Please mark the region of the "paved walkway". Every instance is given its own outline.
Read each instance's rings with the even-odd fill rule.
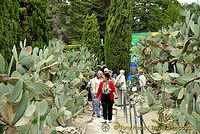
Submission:
[[[108,123],[108,121],[105,125],[105,123],[101,123],[102,118],[93,117],[93,118],[92,122],[91,122],[87,124],[87,128],[85,134],[118,134],[119,132],[119,130],[114,129],[114,125],[115,126],[117,121],[117,117],[116,110],[113,110],[113,118],[112,123]]]
[[[136,133],[136,129],[134,127],[133,132],[134,133],[131,133],[130,122],[129,108],[127,105],[127,115],[128,119],[127,122],[123,111],[120,107],[116,108],[116,106],[114,106],[113,115],[113,121],[112,123],[108,123],[102,127],[103,123],[101,123],[102,118],[93,117],[93,120],[87,124],[87,126],[86,130],[84,134],[134,134]],[[158,125],[150,120],[154,119],[158,120],[158,116],[157,113],[154,111],[152,111],[147,114],[143,115],[143,119],[144,119],[146,124],[148,128],[152,131],[151,126],[156,126]],[[132,120],[132,125],[135,126],[135,124],[133,108],[131,108]],[[162,133],[160,134],[169,134],[169,133],[173,134],[174,132],[175,131],[171,131],[167,130],[168,131],[162,131]],[[145,129],[144,130],[144,134],[150,134],[150,132]],[[109,126],[110,129],[105,132],[102,130],[105,130],[106,126],[107,127]],[[136,110],[138,110],[140,106],[138,105],[136,105]],[[140,123],[138,120],[137,126],[140,127]],[[138,130],[138,134],[141,134],[140,128]]]
[[[87,124],[87,128],[85,134],[105,134],[103,133],[108,134],[117,134],[118,132],[119,131],[114,129],[114,124],[116,123],[109,123],[105,124],[101,123],[101,118],[95,118],[93,121]]]
[[[116,108],[117,112],[117,114],[115,110],[113,112],[113,122],[111,123],[107,123],[105,126],[109,125],[110,129],[109,130],[105,132],[103,131],[105,127],[101,125],[103,125],[103,123],[101,123],[101,118],[94,117],[92,121],[93,122],[91,122],[87,124],[87,128],[85,132],[85,134],[131,134],[130,121],[129,109],[127,105],[127,120],[128,120],[127,122],[123,111],[120,107]],[[156,117],[156,113],[155,113],[151,115],[151,118],[148,114],[148,116],[145,115],[144,117],[149,123],[151,119]],[[132,121],[133,125],[135,125],[133,109],[132,111]],[[144,132],[145,134],[149,134],[150,133],[146,130],[144,130]],[[133,130],[133,134],[137,133],[136,132],[134,128]],[[139,129],[138,132],[138,134],[140,134],[141,133]],[[139,122],[138,121],[138,126],[140,126]],[[155,125],[154,122],[153,124]]]

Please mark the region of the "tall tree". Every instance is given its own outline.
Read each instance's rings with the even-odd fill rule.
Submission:
[[[77,1],[71,0],[66,1],[60,0],[50,0],[50,3],[48,9],[48,13],[50,16],[49,21],[51,25],[51,29],[52,33],[51,38],[55,38],[59,39],[63,41],[67,44],[75,44],[80,41],[82,33],[84,21],[87,14],[91,15],[93,13],[97,15],[98,24],[100,27],[100,35],[101,39],[104,39],[105,35],[106,23],[108,16],[108,9],[110,4],[110,0],[75,0]]]
[[[51,24],[51,28],[53,32],[53,36],[51,37],[60,39],[63,41],[67,44],[77,44],[81,39],[82,32],[83,28],[84,20],[90,9],[90,7],[88,1],[89,0],[70,0],[66,1],[58,0],[51,0],[50,5],[48,11],[51,17],[49,20]]]
[[[1,0],[0,3],[0,40],[0,52],[5,58],[6,56],[6,60],[10,60],[12,54],[11,50],[12,50],[13,45],[18,45],[21,38],[21,31],[19,15],[19,5],[18,0]]]
[[[86,16],[87,15],[90,8],[88,2],[88,0],[69,0],[70,4],[70,7],[67,14],[68,14],[69,18],[69,22],[66,25],[66,34],[65,38],[69,39],[69,43],[74,44],[75,44],[81,40],[81,36],[83,32],[83,28],[84,20]]]
[[[48,0],[28,0],[24,1],[20,1],[20,16],[22,31],[23,35],[23,39],[27,38],[27,42],[28,44],[34,46],[32,47],[37,47],[41,48],[45,45],[48,45],[49,37],[49,25],[47,19],[47,12]]]
[[[24,40],[27,39],[27,44],[36,47],[42,48],[43,46],[48,44],[49,36],[49,26],[47,20],[47,13],[46,9],[47,9],[48,0],[42,0],[44,1],[36,0],[28,0],[24,1],[14,0],[1,0],[0,3],[0,34],[0,52],[3,56],[8,58],[5,60],[10,60],[12,53],[11,51],[13,47],[13,45],[16,45],[18,50],[19,48],[19,42]]]
[[[87,16],[84,23],[83,33],[81,41],[87,46],[91,53],[93,53],[100,63],[103,59],[103,53],[101,45],[101,41],[100,37],[99,28],[98,24],[97,17],[95,14],[91,14],[91,16],[87,15]]]
[[[66,14],[69,8],[69,3],[65,2],[67,1],[59,0],[50,0],[48,7],[48,13],[49,17],[48,20],[50,24],[51,34],[50,38],[54,38],[64,41],[68,40],[62,37],[64,36],[61,35],[65,35],[65,30],[66,32],[65,28],[66,22],[67,24],[69,20],[68,19]]]
[[[111,0],[111,3],[108,15],[107,25],[106,29],[105,44],[104,52],[105,56],[105,60],[106,66],[110,69],[112,69],[115,73],[119,73],[119,70],[122,69],[126,70],[126,76],[128,76],[130,68],[130,52],[131,42],[132,36],[131,38],[132,30],[132,13],[133,15],[132,10],[131,0]]]
[[[93,13],[97,15],[98,23],[98,24],[100,27],[100,35],[101,39],[104,39],[105,38],[106,22],[108,18],[108,11],[110,4],[110,0],[89,0],[90,6],[91,7],[89,12],[90,16],[92,12]]]
[[[144,32],[157,31],[161,29],[162,27],[166,28],[170,25],[172,25],[177,21],[182,21],[182,19],[180,16],[180,12],[183,7],[177,0],[134,0],[133,4],[133,12],[134,16],[133,31],[136,32]]]

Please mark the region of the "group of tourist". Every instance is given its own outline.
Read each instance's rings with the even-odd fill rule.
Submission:
[[[109,123],[113,122],[112,121],[112,111],[114,102],[114,98],[118,97],[117,98],[117,102],[116,105],[119,106],[120,106],[124,103],[123,102],[121,98],[123,97],[126,90],[126,85],[125,72],[124,70],[120,70],[118,77],[115,73],[113,76],[113,71],[108,69],[109,68],[106,68],[102,71],[98,71],[96,75],[95,76],[95,72],[91,72],[90,75],[90,80],[87,85],[86,88],[90,89],[92,101],[92,106],[93,112],[92,116],[97,116],[99,119],[102,115],[103,117],[102,123],[104,123],[108,120]],[[139,71],[140,77],[140,84],[142,89],[144,88],[146,81],[146,79],[144,75],[143,74],[142,70]],[[100,106],[102,106],[101,115],[100,114]]]

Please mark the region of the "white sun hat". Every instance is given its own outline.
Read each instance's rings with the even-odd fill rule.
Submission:
[[[106,69],[105,67],[104,72],[108,72],[109,71],[107,67]]]

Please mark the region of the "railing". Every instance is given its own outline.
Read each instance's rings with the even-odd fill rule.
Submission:
[[[148,132],[152,134],[160,134],[160,132],[153,132],[150,130],[149,129],[144,121],[143,117],[140,113],[138,116],[136,109],[136,106],[137,102],[133,99],[132,101],[129,97],[127,98],[125,91],[122,92],[124,93],[123,96],[122,95],[121,96],[120,100],[121,99],[122,101],[122,97],[123,97],[123,107],[124,116],[126,119],[126,123],[128,123],[127,108],[126,104],[126,100],[128,100],[129,104],[129,110],[130,120],[131,130],[131,134],[133,134],[133,125],[132,116],[131,109],[132,107],[134,112],[135,128],[135,134],[138,134],[138,125],[140,122],[140,128],[141,134],[144,134],[143,124],[144,125]]]

